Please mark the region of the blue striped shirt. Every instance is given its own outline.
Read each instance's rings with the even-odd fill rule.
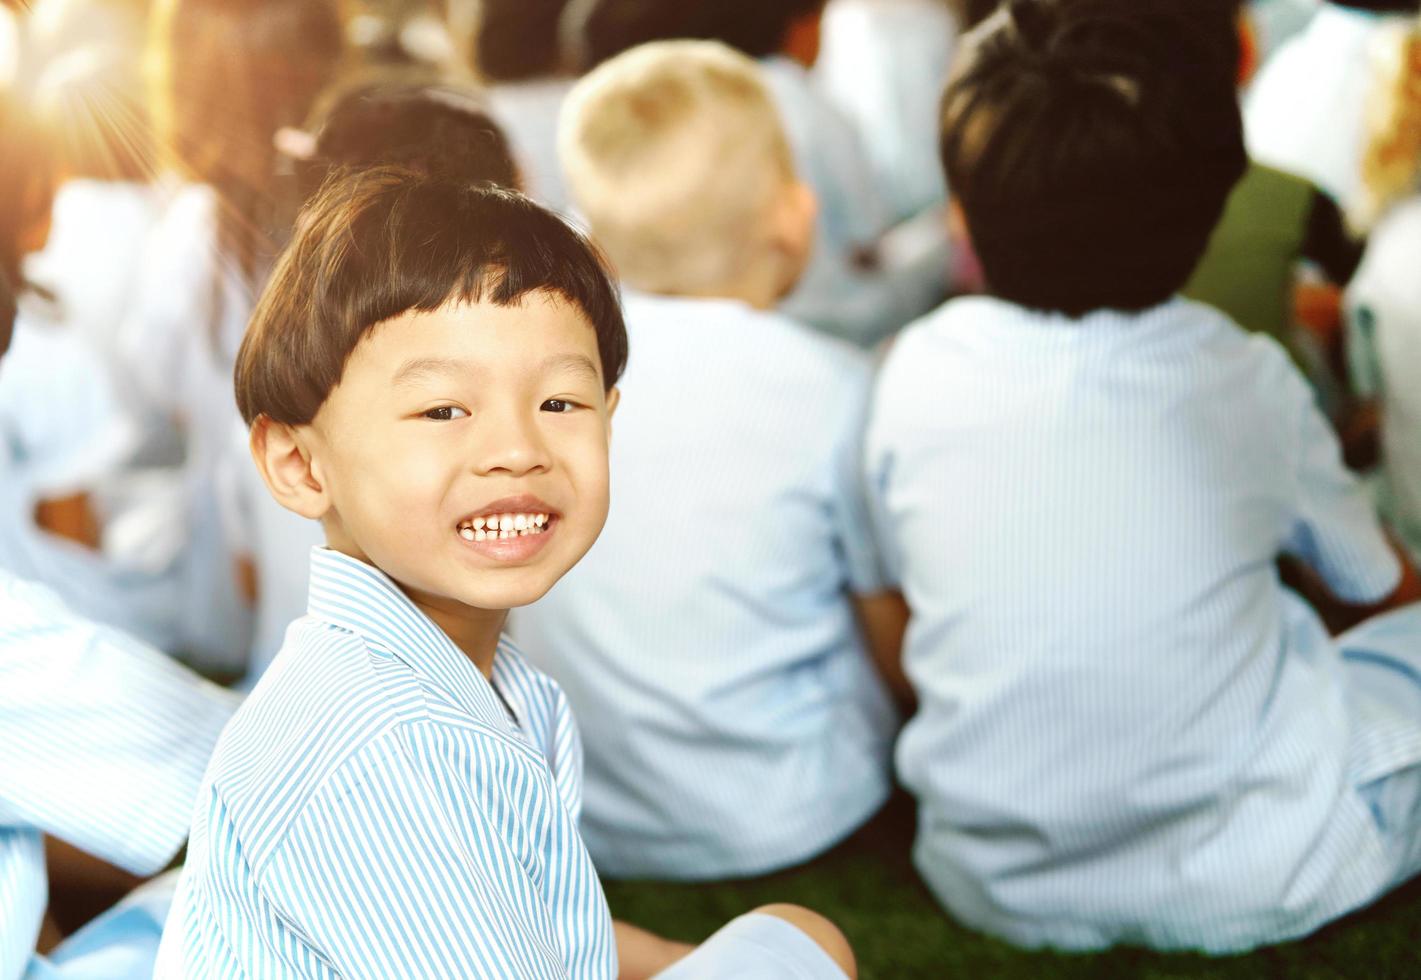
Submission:
[[[42,837],[46,833],[136,874],[154,874],[173,857],[186,835],[193,801],[212,746],[237,704],[236,696],[204,681],[161,654],[124,635],[78,618],[49,590],[0,573],[0,980],[19,977],[30,964],[47,898]]]
[[[905,331],[881,372],[870,428],[867,460],[912,617],[904,663],[921,701],[898,746],[899,773],[921,802],[916,864],[939,897],[961,920],[1024,944],[1090,947],[1119,942],[1232,950],[1298,935],[1376,895],[1395,873],[1358,785],[1415,762],[1420,726],[1411,718],[1409,737],[1386,739],[1360,721],[1343,658],[1318,619],[1279,583],[1274,560],[1283,551],[1304,557],[1342,599],[1377,601],[1396,587],[1399,569],[1364,493],[1341,463],[1338,447],[1306,384],[1276,342],[1246,335],[1218,312],[1180,299],[1135,316],[1101,311],[1073,322],[978,297],[952,303]]]
[[[600,869],[608,875],[700,879],[756,874],[802,861],[836,843],[866,820],[891,792],[891,749],[899,720],[865,650],[849,594],[874,594],[884,588],[861,486],[861,440],[872,376],[868,357],[777,314],[729,301],[626,295],[626,321],[635,355],[624,380],[611,451],[612,505],[605,529],[587,556],[538,602],[514,613],[514,633],[531,658],[568,690],[588,744],[584,837]],[[669,504],[677,519],[661,520]]]
[[[499,644],[491,684],[436,626],[379,570],[334,551],[312,551],[309,615],[293,624],[285,646],[223,735],[199,795],[186,867],[163,940],[156,976],[465,977],[612,977],[618,970],[610,916],[594,869],[577,833],[582,753],[572,714],[558,687],[526,664],[510,643]]]

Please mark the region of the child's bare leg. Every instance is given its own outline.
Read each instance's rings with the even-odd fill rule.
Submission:
[[[759,914],[774,916],[791,924],[807,935],[827,953],[851,980],[857,977],[856,960],[851,946],[847,939],[834,923],[818,913],[800,906],[789,904],[772,904],[753,910]]]

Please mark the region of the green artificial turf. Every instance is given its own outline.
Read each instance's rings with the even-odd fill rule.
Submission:
[[[911,806],[900,797],[865,831],[814,863],[759,879],[711,884],[605,881],[614,916],[677,939],[698,942],[729,919],[756,906],[776,902],[800,903],[832,918],[853,942],[864,980],[908,978],[1209,978],[1213,980],[1253,980],[1279,977],[1334,978],[1421,978],[1421,882],[1416,882],[1303,941],[1223,959],[1122,948],[1091,956],[1021,951],[958,926],[939,908],[913,871],[908,854],[913,830]]]

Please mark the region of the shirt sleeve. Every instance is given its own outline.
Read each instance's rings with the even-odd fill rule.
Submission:
[[[139,875],[161,871],[186,838],[199,783],[220,731],[238,703],[238,696],[213,685],[129,636],[88,623],[71,613],[49,591],[9,578],[0,581],[0,798],[0,825],[35,829]]]
[[[616,958],[610,920],[597,878],[572,820],[561,805],[549,771],[531,755],[492,736],[432,725],[409,725],[369,745],[313,798],[262,879],[280,918],[340,975],[354,977],[432,976],[550,978],[615,976]]]
[[[1304,560],[1319,573],[1337,598],[1349,603],[1368,604],[1382,600],[1397,587],[1402,570],[1381,526],[1372,501],[1362,484],[1343,464],[1339,443],[1331,428],[1308,394],[1301,394],[1304,403],[1301,424],[1294,519],[1284,550]]]

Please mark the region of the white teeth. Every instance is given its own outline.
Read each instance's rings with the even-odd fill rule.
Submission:
[[[461,537],[471,541],[499,540],[542,533],[552,518],[546,513],[524,513],[522,514],[501,514],[469,519],[459,525],[457,530]]]

